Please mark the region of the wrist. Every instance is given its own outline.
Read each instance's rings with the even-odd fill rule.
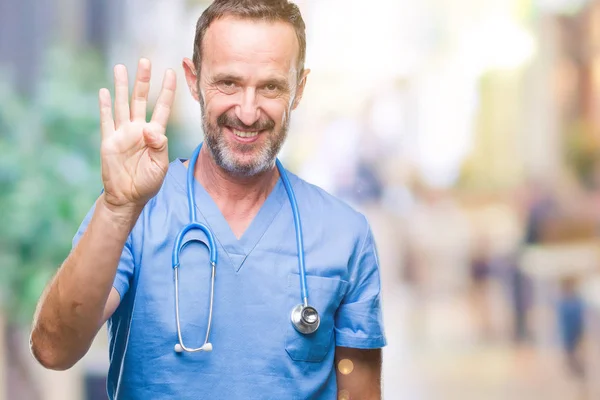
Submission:
[[[117,205],[113,204],[107,200],[106,193],[102,193],[97,203],[97,207],[101,213],[107,215],[111,220],[129,225],[134,225],[142,211],[144,206],[132,203]]]

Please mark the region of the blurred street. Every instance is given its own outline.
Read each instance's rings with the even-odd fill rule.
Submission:
[[[592,337],[598,331],[597,316],[598,307],[591,295],[597,288],[596,283],[581,284],[581,292],[586,300],[586,324],[589,336],[584,335],[578,353],[587,372],[580,375],[571,370],[561,344],[557,306],[561,301],[560,281],[571,274],[583,276],[596,269],[600,258],[596,241],[583,240],[539,246],[523,246],[518,256],[510,256],[520,247],[525,228],[515,209],[497,201],[488,204],[466,202],[440,192],[426,201],[419,201],[416,208],[401,216],[372,204],[362,208],[372,223],[379,244],[384,299],[385,321],[390,344],[384,352],[384,393],[386,399],[461,400],[497,400],[520,399],[580,400],[597,398],[599,392],[596,377],[600,352]],[[485,248],[487,272],[484,278],[472,272],[479,258],[476,244],[483,237],[493,238],[492,244]],[[517,314],[524,310],[524,329],[520,332]],[[515,274],[522,270],[524,283],[516,286]]]

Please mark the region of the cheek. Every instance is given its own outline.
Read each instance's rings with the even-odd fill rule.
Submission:
[[[288,111],[290,107],[289,102],[285,101],[278,101],[272,100],[263,104],[261,108],[268,118],[274,121],[279,127],[284,124],[289,115]]]
[[[235,103],[231,97],[223,94],[217,91],[205,91],[203,95],[205,111],[207,116],[212,119],[216,118],[221,115],[225,112],[234,107]]]

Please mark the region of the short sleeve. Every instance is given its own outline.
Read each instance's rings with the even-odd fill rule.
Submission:
[[[351,261],[349,268],[349,287],[336,314],[335,322],[336,346],[365,349],[383,348],[386,344],[383,322],[381,303],[379,262],[376,247],[370,226],[367,223],[367,231],[358,247],[358,251]]]
[[[129,288],[129,284],[134,272],[134,260],[132,246],[131,234],[130,234],[123,248],[113,286],[119,293],[121,299],[123,299]],[[87,228],[95,210],[95,204],[86,215],[72,241],[73,249],[76,246]]]

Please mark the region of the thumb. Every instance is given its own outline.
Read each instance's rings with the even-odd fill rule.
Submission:
[[[165,150],[167,146],[168,139],[167,139],[166,135],[162,134],[157,134],[147,127],[144,127],[143,132],[143,137],[146,144],[150,149],[156,152],[161,152]]]

